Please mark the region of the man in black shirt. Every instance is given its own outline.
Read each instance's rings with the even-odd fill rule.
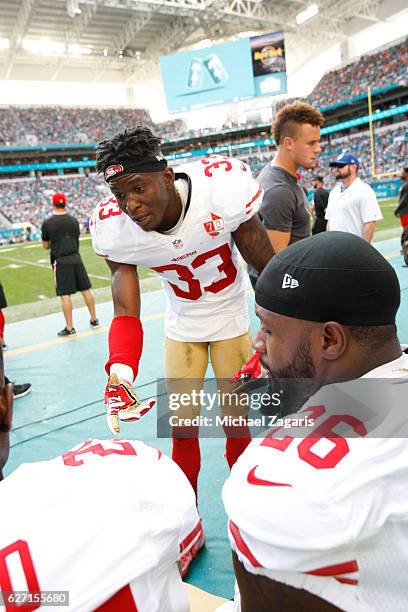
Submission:
[[[314,192],[314,203],[313,210],[315,218],[314,224],[312,230],[312,235],[322,232],[326,230],[327,222],[325,218],[325,214],[327,206],[329,196],[329,192],[323,188],[323,176],[316,176],[314,184],[315,191]]]
[[[403,184],[400,190],[399,196],[398,205],[394,212],[396,216],[400,217],[400,221],[404,230],[408,225],[408,167],[404,167],[400,177]]]
[[[91,283],[81,259],[79,252],[79,239],[80,231],[78,221],[65,211],[66,199],[64,193],[55,193],[52,200],[53,206],[53,215],[44,221],[42,225],[42,238],[44,249],[51,249],[51,262],[53,266],[56,286],[56,294],[61,296],[62,308],[66,323],[66,327],[57,334],[61,336],[70,336],[76,333],[75,328],[73,327],[71,295],[80,290],[90,313],[90,323],[92,327],[97,327],[99,323],[96,316],[94,299],[90,291]]]

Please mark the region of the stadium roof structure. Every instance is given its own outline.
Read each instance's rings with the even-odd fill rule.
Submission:
[[[158,74],[158,60],[160,56],[188,47],[203,39],[226,40],[243,32],[262,33],[283,29],[296,64],[303,63],[331,44],[345,40],[348,36],[405,8],[405,0],[342,0],[318,0],[319,14],[301,25],[296,24],[296,16],[311,4],[306,0],[12,0],[0,0],[0,79],[27,79],[60,81],[117,82],[128,84],[147,75]]]

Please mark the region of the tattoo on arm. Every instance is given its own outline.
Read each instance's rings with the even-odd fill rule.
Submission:
[[[259,273],[260,273],[272,257],[275,254],[265,229],[256,215],[239,226],[237,230],[233,233],[233,238],[241,254],[247,263]]]

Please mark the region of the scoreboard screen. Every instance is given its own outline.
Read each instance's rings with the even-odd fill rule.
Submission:
[[[161,73],[169,112],[181,112],[223,103],[240,101],[262,95],[275,95],[287,92],[285,52],[283,31],[250,38],[246,38],[197,50],[182,52],[160,58]]]

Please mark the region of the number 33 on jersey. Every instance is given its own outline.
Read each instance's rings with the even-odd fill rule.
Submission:
[[[233,240],[232,233],[258,211],[263,194],[262,189],[252,176],[249,167],[238,159],[213,157],[177,168],[176,185],[185,203],[189,198],[189,206],[182,224],[166,233],[153,231],[147,232],[142,229],[120,210],[113,195],[95,207],[90,227],[95,252],[114,262],[145,266],[156,271],[161,276],[167,299],[166,334],[174,340],[185,341],[219,340],[245,333],[249,326],[245,300],[246,278],[240,255]],[[194,319],[189,323],[189,316]]]

